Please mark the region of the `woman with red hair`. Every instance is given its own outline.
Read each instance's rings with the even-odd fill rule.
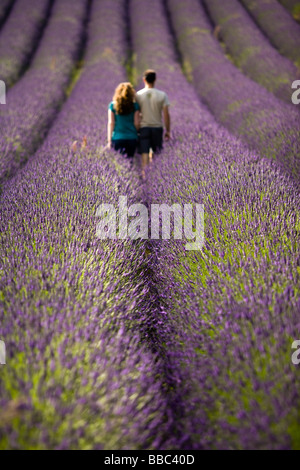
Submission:
[[[139,106],[135,99],[135,91],[131,83],[126,82],[118,85],[115,91],[113,99],[108,108],[108,147],[113,148],[130,158],[134,156],[137,147],[138,139],[138,132],[140,125],[140,115]]]

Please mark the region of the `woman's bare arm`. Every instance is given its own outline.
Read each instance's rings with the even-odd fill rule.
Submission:
[[[137,131],[140,129],[141,118],[141,114],[139,110],[137,110],[136,112],[135,110],[134,117],[134,124]]]
[[[165,136],[165,140],[169,140],[171,136],[170,131],[171,133],[171,120],[169,111],[169,107],[168,106],[164,106],[163,111],[165,128],[166,128]]]
[[[115,125],[115,117],[113,111],[109,109],[108,112],[108,120],[107,133],[108,147],[111,147],[112,143],[112,135]]]

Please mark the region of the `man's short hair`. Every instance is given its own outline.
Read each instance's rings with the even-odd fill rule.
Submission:
[[[147,83],[152,84],[156,81],[156,72],[154,71],[155,70],[149,69],[145,71],[143,76]]]

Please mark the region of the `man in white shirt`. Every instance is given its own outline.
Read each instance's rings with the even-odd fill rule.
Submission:
[[[140,107],[141,113],[140,138],[140,152],[142,155],[142,166],[143,178],[145,166],[149,163],[150,148],[154,154],[154,152],[159,152],[163,147],[163,131],[164,123],[166,128],[165,137],[166,142],[170,139],[170,121],[169,106],[170,104],[166,93],[155,88],[156,76],[156,72],[150,69],[145,71],[143,78],[145,86],[142,90],[138,91],[136,95],[136,99]]]

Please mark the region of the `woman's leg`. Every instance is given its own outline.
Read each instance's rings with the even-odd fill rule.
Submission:
[[[112,142],[112,146],[114,149],[115,150],[121,153],[121,154],[125,154],[125,147],[124,140],[113,140]]]
[[[112,145],[115,150],[120,152],[122,155],[126,155],[127,157],[131,158],[134,156],[137,146],[137,141],[135,140],[127,140],[123,139],[125,140],[118,140],[112,141]]]
[[[134,157],[135,151],[136,153],[137,145],[137,141],[135,140],[128,140],[126,144],[125,150],[126,150],[127,157],[131,158]]]

